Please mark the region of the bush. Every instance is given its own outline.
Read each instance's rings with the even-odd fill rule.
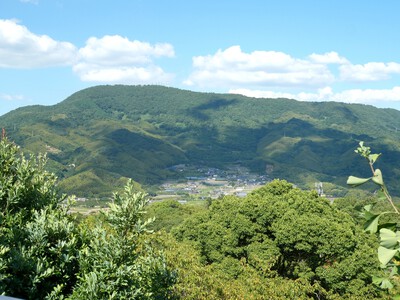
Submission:
[[[124,194],[115,194],[109,212],[105,214],[103,222],[98,222],[91,227],[78,224],[68,210],[71,199],[57,193],[55,176],[45,171],[46,156],[39,156],[26,158],[17,146],[3,137],[0,142],[0,294],[29,299],[166,299],[171,296],[169,289],[175,279],[174,274],[167,269],[162,249],[155,248],[147,242],[148,236],[146,229],[148,222],[143,222],[142,217],[147,199],[143,193],[134,193],[134,184],[129,180]]]

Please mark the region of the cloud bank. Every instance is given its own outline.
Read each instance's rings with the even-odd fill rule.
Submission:
[[[101,38],[92,37],[87,40],[85,47],[79,49],[78,63],[73,66],[73,70],[83,81],[106,82],[131,83],[142,83],[153,82],[166,83],[172,80],[173,75],[167,73],[153,62],[154,58],[167,57],[174,57],[174,50],[171,44],[162,44],[150,45],[149,43],[137,41],[131,41],[124,37],[115,35],[113,36],[105,36]]]
[[[82,81],[105,83],[123,83],[130,84],[153,83],[165,84],[173,80],[173,75],[166,72],[154,63],[154,60],[163,57],[172,58],[175,54],[172,45],[165,43],[152,45],[148,43],[135,40],[131,41],[127,38],[116,35],[112,36],[105,36],[101,38],[92,37],[87,40],[85,46],[79,49],[71,43],[55,40],[46,35],[38,35],[31,32],[24,26],[20,25],[16,20],[0,20],[0,68],[28,69],[67,66],[71,67]]]
[[[216,89],[255,97],[276,98],[282,97],[308,101],[335,101],[361,103],[376,103],[380,101],[400,101],[400,86],[379,89],[361,88],[354,88],[355,85],[387,82],[400,74],[400,62],[367,62],[363,64],[354,64],[345,57],[334,51],[323,53],[314,53],[302,58],[294,57],[284,52],[265,50],[245,52],[238,44],[224,49],[219,49],[213,54],[192,57],[192,68],[182,83],[186,86],[211,90]],[[175,55],[174,47],[167,43],[152,44],[116,35],[108,35],[88,38],[84,46],[80,48],[67,41],[59,41],[49,36],[33,33],[16,20],[0,19],[0,69],[27,69],[57,67],[70,67],[81,81],[97,83],[148,84],[172,84],[176,75],[163,69],[159,61],[163,59],[173,59]],[[14,97],[0,94],[0,99],[10,101]],[[33,0],[20,0],[23,2],[38,3]],[[340,89],[340,85],[347,86],[346,90]]]
[[[393,102],[400,101],[400,86],[396,86],[391,89],[352,89],[334,93],[330,87],[319,89],[314,93],[307,93],[303,92],[297,93],[286,93],[261,90],[239,89],[233,89],[229,91],[229,93],[245,95],[246,96],[258,98],[288,98],[303,101],[333,101],[349,103],[367,103],[374,104],[382,101],[387,102]]]
[[[30,32],[26,27],[21,25],[15,20],[0,20],[0,68],[22,68],[26,69],[33,68],[40,68],[58,66],[64,66],[72,64],[75,60],[76,56],[76,48],[72,43],[59,41],[53,39],[46,35],[37,35]]]
[[[193,57],[193,65],[194,71],[184,83],[189,86],[197,85],[204,87],[224,86],[231,87],[233,86],[238,87],[250,86],[254,87],[263,86],[281,87],[294,86],[319,86],[328,84],[334,82],[334,77],[325,64],[302,59],[294,58],[287,54],[282,52],[270,51],[255,51],[250,53],[246,53],[241,50],[240,46],[233,46],[225,50],[218,50],[214,55],[200,56]]]

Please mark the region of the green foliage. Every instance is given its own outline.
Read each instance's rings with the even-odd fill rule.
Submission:
[[[118,177],[132,178],[143,185],[156,184],[165,179],[177,175],[168,170],[171,165],[183,163],[223,168],[226,164],[239,162],[253,171],[264,172],[266,164],[274,167],[271,177],[287,179],[303,187],[321,181],[344,186],[342,179],[350,166],[357,174],[363,171],[362,165],[354,162],[349,154],[356,140],[365,140],[392,154],[389,159],[382,159],[383,166],[399,165],[399,144],[396,129],[400,127],[399,111],[378,109],[371,106],[336,103],[308,103],[285,99],[259,99],[229,94],[198,93],[159,86],[117,86],[92,87],[73,94],[64,101],[51,107],[33,106],[16,110],[0,117],[0,127],[5,127],[14,140],[27,151],[38,152],[48,152],[49,165],[61,180],[60,188],[65,192],[87,197],[90,192],[98,196],[111,196],[111,191],[121,187]],[[395,168],[386,174],[390,187],[392,178],[400,176],[400,169]],[[397,185],[393,184],[392,190],[397,191]]]
[[[0,167],[1,171],[0,178],[0,202],[2,214],[6,216],[10,214],[17,214],[21,217],[21,221],[29,220],[33,211],[38,210],[49,205],[55,206],[60,200],[56,198],[56,192],[54,188],[56,177],[43,169],[46,162],[46,156],[31,157],[29,160],[22,155],[24,154],[19,153],[19,148],[14,144],[8,142],[5,138],[0,141]]]
[[[92,223],[82,222],[79,226],[69,211],[70,199],[58,195],[55,185],[56,178],[44,170],[45,158],[40,156],[27,158],[21,153],[16,145],[3,138],[0,142],[0,183],[1,187],[0,208],[0,293],[25,299],[168,299],[170,286],[175,282],[175,276],[167,267],[162,249],[153,247],[148,241],[149,237],[146,233],[147,222],[142,222],[142,217],[147,200],[145,194],[136,192],[136,187],[133,181],[129,181],[123,194],[116,194],[108,212],[98,222]]]
[[[82,226],[85,243],[80,252],[79,260],[80,268],[80,274],[79,279],[70,299],[165,299],[169,293],[169,289],[175,280],[175,275],[166,268],[166,262],[162,251],[151,246],[146,240],[147,225],[153,220],[142,221],[142,216],[148,200],[145,194],[141,192],[136,192],[134,183],[131,179],[126,186],[124,193],[115,193],[109,209],[101,219],[105,224],[98,223],[91,227]]]
[[[377,241],[369,238],[359,227],[349,215],[336,209],[326,200],[318,197],[316,193],[299,190],[285,181],[274,181],[243,199],[229,196],[213,201],[208,211],[194,216],[172,231],[177,240],[189,242],[199,253],[201,262],[232,280],[242,281],[244,274],[252,273],[252,280],[258,279],[260,285],[267,284],[272,279],[279,280],[283,283],[300,281],[306,284],[299,297],[319,297],[328,299],[353,297],[360,299],[379,297],[379,293],[371,283],[370,273],[379,268],[374,249]]]
[[[201,299],[214,300],[269,299],[273,300],[280,299],[307,299],[318,294],[322,296],[323,292],[318,285],[311,285],[305,279],[294,280],[277,277],[260,277],[259,273],[250,265],[243,260],[239,261],[235,259],[227,257],[222,264],[204,264],[199,260],[200,255],[199,251],[186,241],[182,242],[177,242],[172,236],[159,232],[154,237],[157,243],[161,243],[165,249],[168,262],[171,268],[175,269],[178,275],[177,282],[173,287],[173,294],[180,299]]]
[[[1,270],[0,292],[26,299],[42,299],[56,291],[67,293],[71,290],[76,278],[78,249],[80,244],[80,239],[72,218],[67,213],[67,208],[60,205],[65,197],[58,197],[55,187],[55,177],[43,169],[47,158],[42,156],[26,158],[16,145],[3,138],[0,142],[0,178],[1,192],[0,203],[1,208],[0,219],[1,224],[0,228]]]
[[[153,222],[149,224],[149,228],[155,230],[155,231],[164,230],[168,232],[173,228],[181,224],[185,219],[189,218],[195,214],[204,211],[206,208],[206,202],[199,204],[197,203],[193,204],[189,202],[185,204],[181,204],[175,200],[163,200],[165,201],[155,202],[150,204],[147,208],[147,212],[146,216],[151,218],[155,218]]]
[[[355,221],[359,224],[364,223],[365,219],[361,216],[361,212],[364,206],[368,204],[376,201],[376,198],[372,194],[362,190],[354,189],[347,192],[346,196],[339,198],[335,198],[332,205],[340,210],[345,212],[352,216]]]
[[[400,272],[398,268],[398,261],[400,258],[400,231],[397,230],[399,226],[398,219],[400,213],[393,200],[383,180],[381,169],[375,169],[374,165],[381,155],[382,154],[372,154],[370,148],[365,146],[363,142],[359,142],[359,147],[354,151],[367,160],[372,173],[371,177],[362,179],[354,176],[349,176],[347,183],[351,186],[357,186],[365,183],[371,181],[380,187],[381,196],[377,199],[386,201],[390,204],[392,211],[374,212],[372,210],[376,203],[365,205],[363,211],[363,215],[365,219],[364,230],[373,234],[378,234],[380,241],[380,245],[378,249],[378,258],[382,269],[386,270],[387,275],[384,277],[374,276],[374,283],[383,289],[392,289],[394,286],[392,281],[398,279]],[[381,219],[388,214],[394,214],[397,218],[396,223],[388,222],[382,222]]]

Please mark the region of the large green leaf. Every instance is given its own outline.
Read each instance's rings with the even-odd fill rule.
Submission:
[[[393,284],[391,282],[389,278],[380,277],[372,276],[372,280],[373,284],[377,285],[378,286],[383,289],[389,289],[393,288]]]
[[[376,286],[380,286],[380,285],[385,278],[383,277],[372,276],[372,280],[373,284],[378,285]]]
[[[379,223],[379,219],[381,215],[385,214],[385,211],[384,213],[376,214],[371,212],[373,205],[369,204],[369,205],[364,206],[363,210],[361,214],[366,220],[365,224],[364,225],[364,230],[371,233],[376,233],[378,230]]]
[[[400,239],[400,232],[398,231],[395,232],[391,230],[386,228],[382,228],[379,232],[380,232],[380,245],[383,247],[390,249],[395,247],[398,246],[398,243]]]
[[[369,212],[366,212],[365,215],[368,219],[364,225],[364,229],[366,232],[375,233],[378,231],[379,219],[381,215],[375,215]],[[368,218],[367,216],[368,213]]]
[[[382,280],[380,287],[383,289],[391,289],[393,288],[393,284],[391,283],[389,279],[386,278]]]
[[[388,249],[384,247],[380,246],[378,249],[378,258],[381,264],[385,266],[389,263],[392,258],[397,254],[398,250],[399,249]]]
[[[384,182],[383,184],[383,178],[382,173],[380,169],[376,169],[374,173],[374,176],[372,177],[372,181],[377,184],[381,186],[383,186]]]
[[[360,185],[361,185],[367,182],[372,178],[361,178],[353,176],[349,176],[347,182],[347,184],[354,187]]]

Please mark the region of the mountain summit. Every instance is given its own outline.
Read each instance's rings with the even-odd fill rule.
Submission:
[[[61,189],[79,195],[103,195],[124,183],[127,176],[142,184],[154,184],[179,175],[170,170],[171,166],[183,163],[223,169],[232,164],[244,166],[257,173],[267,173],[272,178],[284,178],[301,186],[313,187],[314,182],[321,181],[344,186],[348,175],[369,175],[368,170],[353,151],[361,139],[376,151],[384,153],[381,166],[391,185],[390,179],[398,179],[400,174],[400,112],[392,109],[380,109],[366,105],[329,102],[303,102],[287,99],[252,98],[233,94],[201,93],[160,86],[129,86],[118,85],[93,87],[75,93],[60,103],[53,106],[31,106],[18,109],[0,117],[0,127],[5,128],[8,136],[28,152],[48,152],[49,168],[59,176]]]

